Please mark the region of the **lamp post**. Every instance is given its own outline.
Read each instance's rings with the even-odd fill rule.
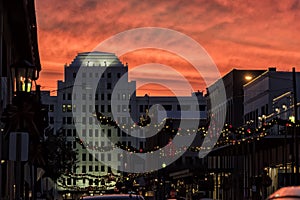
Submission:
[[[35,114],[30,106],[34,105],[34,99],[31,94],[32,85],[32,81],[37,79],[37,71],[36,67],[26,60],[21,60],[11,66],[11,73],[15,94],[12,105],[15,109],[15,111],[8,109],[8,117],[7,124],[8,124],[6,132],[11,136],[13,132],[17,136],[17,141],[13,142],[11,138],[14,138],[9,136],[9,144],[17,143],[17,146],[9,146],[9,160],[14,161],[16,169],[15,183],[16,187],[15,200],[23,199],[27,199],[30,197],[26,195],[24,197],[24,163],[30,155],[25,155],[25,158],[21,156],[22,152],[22,148],[19,146],[25,146],[28,153],[28,145],[33,141],[39,140],[39,138],[32,138],[32,136],[29,136],[29,143],[27,140],[27,144],[23,144],[25,139],[20,135],[28,134],[31,124],[27,124],[30,120],[34,121],[34,119],[29,119],[30,114],[34,115]],[[10,156],[14,154],[17,156]],[[39,134],[33,134],[36,136]]]

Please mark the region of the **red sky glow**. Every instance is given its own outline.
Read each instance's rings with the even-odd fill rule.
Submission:
[[[129,0],[125,1],[117,0],[36,0],[36,13],[38,26],[39,48],[42,69],[38,83],[42,86],[42,90],[56,90],[58,80],[63,80],[63,73],[64,65],[70,63],[79,52],[85,52],[93,50],[100,42],[116,34],[130,29],[142,27],[158,27],[171,29],[183,33],[196,41],[206,50],[217,66],[222,76],[233,68],[244,69],[264,69],[275,66],[278,70],[291,71],[292,67],[300,67],[300,0],[275,1],[271,0],[177,0],[168,1],[156,0]],[[132,52],[122,56],[120,60],[129,64],[129,70],[139,65],[150,63],[160,63],[172,67],[187,78],[195,91],[203,90],[207,87],[195,69],[185,60],[171,53],[162,50],[146,49]],[[138,96],[147,93],[153,95],[173,95],[168,89],[161,86],[148,84],[138,89]],[[139,74],[130,79],[138,80],[150,78],[148,74]],[[168,79],[173,79],[164,72],[155,78]]]

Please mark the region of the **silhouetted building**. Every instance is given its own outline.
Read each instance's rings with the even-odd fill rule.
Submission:
[[[234,69],[228,73],[216,82],[223,81],[225,88],[227,102],[226,103],[227,106],[225,123],[228,124],[232,125],[234,127],[238,127],[243,125],[244,107],[243,108],[244,96],[243,85],[245,84],[256,77],[264,72],[266,70],[246,70]],[[215,92],[219,92],[217,87],[213,86],[218,84],[212,84],[207,88],[208,104],[208,112],[210,112],[210,104],[209,99],[210,95],[213,96]]]

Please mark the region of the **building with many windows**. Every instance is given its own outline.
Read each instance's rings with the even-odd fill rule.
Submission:
[[[286,93],[289,93],[288,100],[285,105],[287,107],[291,107],[293,103],[293,92],[294,88],[293,83],[293,73],[286,71],[276,71],[276,68],[269,68],[269,69],[251,81],[244,85],[244,118],[245,124],[253,123],[253,127],[258,127],[262,122],[268,120],[266,119],[271,117],[269,115],[274,111],[273,103],[274,99]],[[297,72],[295,77],[296,85],[299,85],[300,77],[300,73]],[[274,105],[276,108],[277,106],[277,111],[285,111],[283,105]],[[299,100],[300,95],[299,92],[297,95]]]
[[[299,184],[299,142],[298,131],[299,121],[294,121],[299,118],[299,72],[276,71],[276,68],[270,68],[249,81],[243,80],[246,76],[239,76],[241,85],[235,87],[241,89],[238,94],[243,94],[241,100],[236,102],[233,106],[237,108],[242,108],[238,114],[233,116],[232,121],[235,122],[244,119],[244,123],[242,123],[238,126],[233,126],[232,123],[225,125],[218,142],[213,150],[204,159],[207,166],[207,172],[213,176],[214,188],[211,188],[211,192],[210,196],[214,199],[263,199],[280,187]],[[295,105],[297,105],[298,117],[295,117]],[[234,82],[229,81],[225,86]],[[231,114],[230,108],[227,115]],[[297,98],[294,98],[295,91]]]
[[[189,122],[201,120],[202,126],[206,120],[206,99],[200,91],[186,97],[170,97],[154,97],[146,95],[142,97],[136,97],[136,86],[135,81],[128,81],[128,66],[123,64],[113,53],[99,52],[79,53],[69,65],[65,65],[64,81],[58,81],[57,96],[50,96],[50,92],[44,92],[42,96],[43,103],[49,105],[49,124],[57,131],[62,130],[67,139],[67,144],[78,151],[78,162],[71,175],[62,177],[60,184],[60,190],[70,190],[84,191],[91,190],[96,192],[113,189],[116,183],[128,169],[140,171],[147,170],[146,161],[134,159],[128,152],[139,153],[154,151],[157,146],[162,147],[168,144],[174,135],[168,135],[161,131],[159,137],[148,137],[147,126],[151,123],[153,127],[169,119],[175,122],[171,127],[178,127],[181,119]],[[197,152],[184,154],[181,164],[186,161],[191,164],[198,156]],[[192,134],[196,134],[198,126],[193,129],[189,130]],[[123,151],[113,151],[119,148]],[[147,117],[151,118],[147,123]],[[201,144],[200,139],[197,144]]]
[[[214,98],[214,96],[218,95],[219,91],[218,85],[220,81],[223,81],[225,89],[226,95],[226,102],[222,102],[226,105],[226,116],[225,123],[230,124],[235,127],[243,126],[243,117],[244,109],[243,104],[245,95],[244,94],[243,85],[255,78],[266,70],[248,70],[234,69],[225,75],[215,83],[211,85],[207,88],[207,94],[209,98]],[[208,110],[210,113],[210,107],[208,103]]]

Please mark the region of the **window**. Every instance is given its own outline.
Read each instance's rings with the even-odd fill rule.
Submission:
[[[72,129],[67,129],[67,136],[70,137],[72,136]]]
[[[95,160],[98,161],[99,161],[99,154],[97,153],[95,153]]]
[[[105,109],[104,105],[101,105],[101,111],[99,112],[105,112]]]
[[[86,173],[86,166],[84,164],[82,167],[82,173]]]
[[[93,124],[93,117],[89,117],[89,124]]]
[[[86,117],[82,117],[82,124],[86,124]]]
[[[66,117],[63,117],[63,124],[66,124]]]
[[[98,172],[99,170],[99,166],[95,166],[95,171]]]
[[[101,100],[104,100],[104,94],[102,92],[101,96]]]
[[[82,74],[83,79],[84,78],[86,77],[86,73],[84,71]]]
[[[120,78],[121,76],[121,74],[119,73],[117,73],[117,78]]]
[[[106,154],[102,153],[101,154],[101,161],[104,161],[104,155]]]
[[[93,185],[93,179],[89,179],[89,185]]]
[[[107,132],[107,137],[111,137],[111,129],[108,129]]]
[[[82,95],[82,100],[86,100],[86,94],[84,92]]]
[[[73,129],[73,137],[76,137],[77,133],[76,134],[76,129]]]
[[[72,117],[67,117],[67,124],[72,124]]]
[[[89,154],[89,161],[93,161],[93,155],[91,154]]]
[[[82,112],[86,112],[86,105],[82,105]]]
[[[71,98],[72,96],[72,94],[70,93],[67,94],[67,99],[69,100],[73,99]]]
[[[89,165],[89,171],[93,171],[93,166],[91,165]]]
[[[111,112],[111,105],[108,105],[107,110],[108,108],[107,112]]]
[[[111,73],[109,73],[111,72],[107,73],[107,78],[111,78]]]
[[[111,161],[111,154],[109,152],[107,155],[107,160],[110,161]]]
[[[111,94],[109,92],[107,95],[107,100],[111,100]]]
[[[84,152],[82,155],[82,161],[86,161],[86,154]]]
[[[101,172],[105,172],[105,166],[103,165],[101,165]]]
[[[71,185],[71,178],[67,178],[67,185]]]
[[[99,136],[98,129],[95,129],[95,137],[98,137]]]
[[[72,148],[72,143],[73,142],[69,141],[67,143],[68,148]]]
[[[107,89],[111,89],[111,83],[107,83]]]
[[[82,132],[82,137],[86,137],[86,129],[83,129]]]
[[[73,149],[76,149],[76,141],[73,141]]]
[[[172,109],[172,105],[163,105],[164,109],[167,111],[171,111]]]
[[[93,135],[93,130],[91,129],[89,129],[89,137],[92,137]]]
[[[122,137],[126,137],[127,136],[126,132],[122,131]],[[126,144],[125,143],[125,145],[126,145]]]
[[[49,106],[49,112],[54,112],[54,106],[55,105],[51,104]]]
[[[64,103],[62,106],[62,112],[66,112],[66,105]]]
[[[69,104],[67,106],[67,112],[72,112],[72,106],[73,105]]]

